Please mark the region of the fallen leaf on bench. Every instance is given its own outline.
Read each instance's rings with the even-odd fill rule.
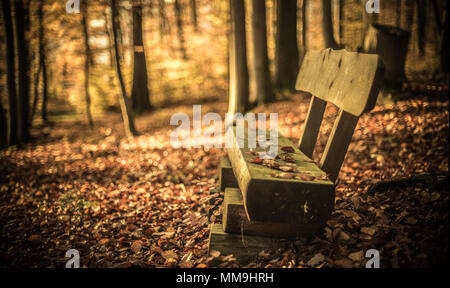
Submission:
[[[289,179],[293,179],[295,178],[295,174],[286,172],[284,173],[271,173],[271,176],[275,178]]]
[[[314,160],[310,159],[304,159],[303,162],[312,163],[316,163]]]
[[[293,147],[289,146],[284,146],[280,149],[284,152],[289,153],[294,153],[295,151]]]
[[[281,158],[283,161],[291,163],[296,163],[295,159],[290,155],[288,154],[284,154],[286,155],[282,155]]]
[[[264,160],[260,158],[255,158],[250,160],[249,161],[249,162],[257,164],[262,164]]]
[[[294,172],[296,171],[295,167],[289,166],[281,166],[277,168],[285,172]]]
[[[298,174],[297,173],[296,178],[306,181],[312,181],[316,179],[317,178],[311,175],[303,174]]]
[[[268,167],[272,169],[278,169],[280,167],[279,163],[278,163],[274,160],[264,160],[263,165]]]

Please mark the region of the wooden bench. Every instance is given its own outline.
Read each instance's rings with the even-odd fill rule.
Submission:
[[[210,236],[210,249],[217,250],[224,254],[242,254],[237,258],[247,259],[264,245],[258,241],[273,243],[273,238],[286,238],[290,239],[320,231],[326,223],[334,207],[335,183],[357,123],[360,116],[374,107],[384,76],[384,65],[378,55],[349,52],[342,50],[325,49],[320,51],[308,51],[305,56],[297,78],[296,89],[312,95],[307,117],[298,147],[278,133],[279,159],[271,160],[262,163],[247,146],[247,133],[244,138],[244,147],[226,148],[231,167],[226,160],[222,160],[220,175],[221,179],[220,189],[224,192],[222,227],[216,224],[212,226]],[[319,165],[311,160],[327,102],[331,102],[338,107],[339,111]],[[245,235],[258,235],[244,237],[253,244],[247,245],[236,240]],[[234,127],[230,134],[236,142],[236,132]],[[287,172],[279,171],[280,167],[290,167]],[[232,168],[235,179],[229,180]]]

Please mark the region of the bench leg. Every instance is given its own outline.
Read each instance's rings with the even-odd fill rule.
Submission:
[[[285,240],[271,238],[258,236],[250,236],[238,234],[227,233],[223,231],[221,224],[212,224],[210,230],[208,254],[209,256],[211,251],[215,250],[220,252],[222,256],[226,256],[232,254],[241,265],[245,265],[257,259],[258,255],[261,251],[278,248],[284,246],[289,245],[290,242]],[[221,263],[216,257],[209,265],[215,266]]]
[[[220,190],[225,192],[225,188],[229,187],[232,188],[238,188],[238,184],[237,179],[236,180],[230,161],[226,158],[222,158],[220,159],[219,178]]]
[[[255,235],[267,237],[295,239],[299,238],[301,236],[308,235],[316,232],[321,229],[316,225],[307,224],[303,225],[294,225],[286,223],[274,223],[254,221],[249,221],[245,211],[242,195],[241,191],[237,188],[226,188],[223,203],[223,213],[222,220],[223,230],[228,233],[234,233],[248,235]]]

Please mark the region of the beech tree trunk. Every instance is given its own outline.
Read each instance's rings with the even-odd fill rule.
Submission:
[[[198,32],[198,26],[197,13],[196,0],[190,0],[191,8],[192,21],[194,29],[194,31]]]
[[[159,0],[159,15],[160,23],[159,28],[160,34],[160,38],[163,39],[165,35],[166,34],[170,33],[170,27],[169,23],[167,19],[165,7],[165,0]]]
[[[247,111],[249,107],[249,78],[247,64],[246,45],[246,41],[244,0],[230,0],[231,28],[229,58],[230,62],[229,91],[229,107],[228,109],[229,113],[234,113],[239,112],[243,113]]]
[[[11,13],[10,0],[2,0],[2,6],[4,25],[6,40],[6,60],[8,99],[9,104],[8,119],[8,145],[14,145],[18,144],[18,109],[16,88],[15,81],[15,51],[15,43]]]
[[[142,21],[142,1],[133,1],[133,39],[134,53],[133,66],[134,68],[133,79],[132,96],[131,96],[133,107],[138,113],[142,111],[151,110],[151,106],[149,98],[148,81],[147,67],[146,62],[146,58],[143,44]]]
[[[111,0],[112,24],[113,35],[115,55],[116,69],[117,75],[119,82],[121,90],[121,97],[119,97],[119,101],[121,108],[122,116],[124,123],[125,132],[128,137],[132,137],[138,134],[136,129],[135,129],[133,113],[129,103],[123,78],[121,70],[120,61],[120,56],[118,46],[119,46],[118,35],[118,27],[120,24],[119,20],[119,16],[117,6],[117,0]]]
[[[0,100],[0,148],[8,147],[7,146],[7,131],[8,127],[6,115]]]
[[[185,43],[183,28],[182,17],[181,19],[182,13],[181,8],[179,0],[174,0],[175,18],[176,16],[177,32],[179,41],[180,49],[183,59],[187,59],[187,57]]]
[[[374,53],[379,55],[382,57],[385,67],[385,75],[386,85],[393,88],[399,87],[403,81],[406,81],[405,70],[405,65],[408,48],[409,36],[409,32],[400,29],[392,26],[380,25],[374,24],[376,25],[370,25],[363,43],[363,51],[367,53]]]
[[[323,15],[322,24],[322,30],[326,48],[339,49],[339,45],[336,43],[333,31],[332,11],[331,10],[331,1],[329,0],[322,0],[322,11]]]
[[[449,20],[449,13],[448,9],[446,12],[443,35],[441,43],[441,70],[446,73],[449,73],[449,49],[450,51],[449,42],[450,33]],[[447,7],[447,9],[450,8],[450,7]]]
[[[297,38],[297,0],[277,0],[277,30],[275,56],[275,76],[274,83],[276,88],[281,89],[285,88],[290,89],[294,89],[299,63],[299,56]]]
[[[87,21],[88,11],[88,5],[87,1],[82,1],[82,12],[81,10],[82,17],[82,23],[84,39],[85,50],[84,75],[85,73],[84,85],[85,93],[86,111],[89,125],[93,128],[94,124],[91,112],[91,100],[89,90],[90,66],[92,62],[92,56],[89,42],[88,25]]]
[[[17,49],[18,61],[18,74],[19,108],[19,121],[18,119],[19,129],[18,134],[20,143],[29,140],[29,127],[30,95],[29,57],[28,46],[28,42],[26,38],[26,34],[29,30],[29,12],[28,7],[23,0],[15,0],[16,32]]]
[[[250,45],[252,49],[250,55],[252,55],[252,64],[250,81],[253,82],[251,92],[250,99],[255,99],[259,105],[266,103],[272,100],[271,82],[270,81],[269,64],[267,52],[266,15],[265,1],[257,0],[251,0],[251,37],[252,45]]]
[[[422,57],[425,53],[424,49],[425,43],[425,35],[426,15],[426,4],[424,0],[417,0],[417,45],[420,57],[421,55]]]
[[[306,10],[308,1],[307,0],[303,0],[302,7],[302,43],[304,52],[306,53],[307,49],[307,33],[308,29],[307,16]]]

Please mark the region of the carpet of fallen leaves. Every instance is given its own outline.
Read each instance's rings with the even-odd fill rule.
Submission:
[[[19,149],[12,148],[0,152],[0,267],[64,267],[66,261],[65,254],[68,249],[77,249],[80,253],[82,267],[208,267],[213,257],[218,258],[221,267],[239,267],[233,257],[214,252],[210,258],[207,254],[209,229],[208,216],[210,191],[218,184],[218,160],[226,155],[222,149],[173,149],[168,141],[173,127],[169,126],[170,115],[176,112],[190,112],[191,105],[159,110],[149,115],[140,116],[137,120],[141,135],[133,140],[122,138],[123,133],[119,114],[98,119],[95,129],[89,129],[84,122],[59,122],[47,127],[33,128],[34,142]],[[402,100],[396,103],[377,107],[360,119],[343,165],[337,185],[335,210],[322,233],[292,242],[274,251],[261,251],[247,267],[364,267],[366,250],[375,248],[380,251],[381,267],[415,267],[448,266],[448,212],[449,190],[447,186],[431,186],[426,183],[397,185],[369,196],[366,192],[370,185],[377,182],[426,174],[448,176],[449,104],[446,90],[442,93]],[[298,93],[289,101],[283,101],[260,107],[255,111],[278,112],[280,132],[294,141],[298,141],[308,107],[309,98]],[[326,111],[314,159],[319,160],[338,109],[331,105]],[[226,111],[226,102],[203,104],[203,114],[212,111],[222,113]]]

